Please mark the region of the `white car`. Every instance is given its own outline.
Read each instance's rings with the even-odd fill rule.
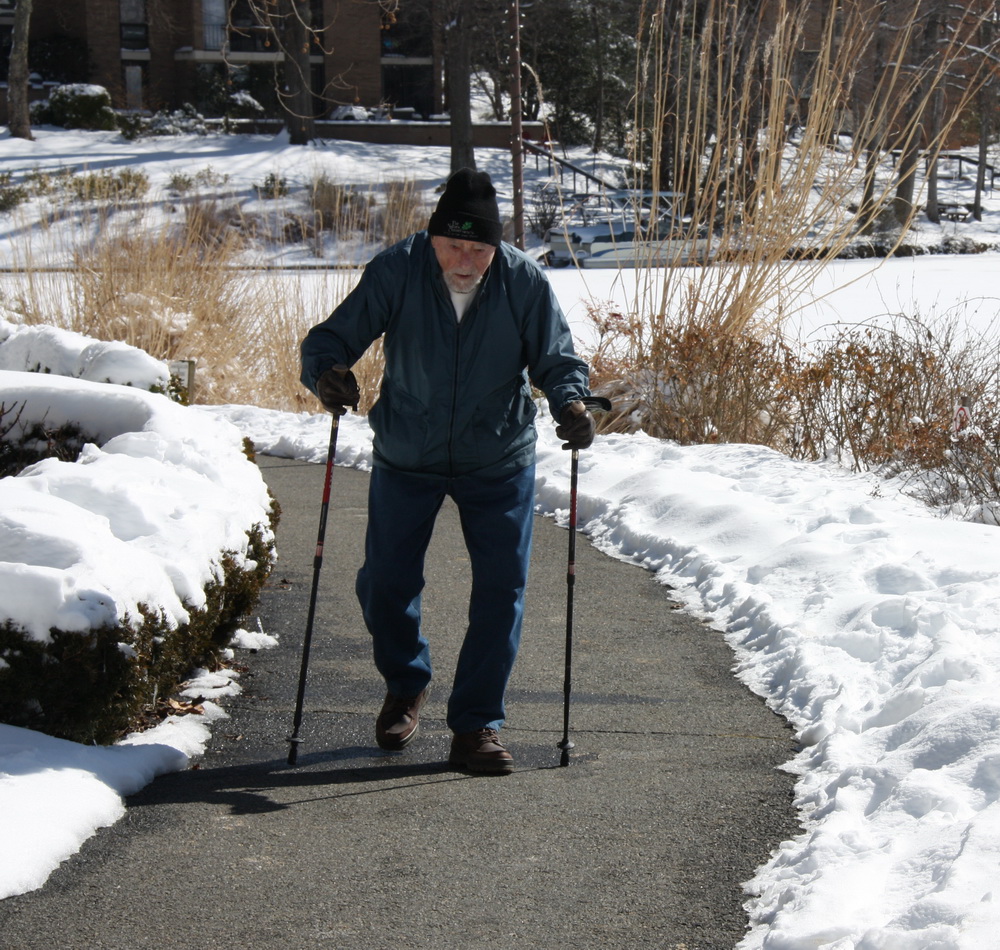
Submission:
[[[367,110],[360,106],[356,105],[342,105],[335,108],[330,115],[330,119],[334,121],[367,121],[369,117]]]
[[[678,193],[623,190],[596,196],[575,196],[561,225],[551,228],[545,236],[547,264],[558,267],[574,263],[584,268],[649,266],[658,267],[708,262],[712,256],[711,242],[706,229],[699,229],[697,236],[692,236],[690,224],[676,216],[674,208]],[[648,223],[655,213],[653,226]]]

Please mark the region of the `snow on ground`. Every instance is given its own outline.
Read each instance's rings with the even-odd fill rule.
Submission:
[[[58,195],[39,196],[0,217],[0,267],[21,267],[44,260],[47,265],[71,265],[75,249],[111,228],[131,228],[137,220],[149,227],[180,219],[184,202],[170,187],[174,177],[207,178],[213,184],[195,187],[187,197],[206,196],[226,206],[237,204],[247,215],[265,215],[282,208],[304,212],[303,189],[322,177],[332,183],[377,190],[400,180],[413,184],[431,209],[450,172],[450,150],[446,147],[380,145],[326,140],[309,146],[290,146],[287,135],[191,135],[143,138],[127,143],[118,133],[71,131],[43,127],[34,129],[35,141],[29,142],[0,131],[0,176],[10,174],[12,184],[22,185],[30,175],[68,171],[96,174],[129,168],[145,173],[149,182],[148,198],[157,203],[155,207],[144,204],[106,218]],[[510,180],[510,153],[503,149],[477,149],[477,165],[501,185],[500,205],[507,218],[512,214],[512,197],[502,183]],[[316,256],[313,243],[272,248],[263,255],[268,265],[306,267],[328,264]],[[568,156],[597,174],[614,177],[620,162],[598,162],[578,148]],[[271,176],[287,182],[289,198],[261,201],[255,189]],[[328,249],[342,263],[346,252],[351,263],[364,263],[374,248],[360,246],[347,252],[343,244]],[[546,163],[529,161],[525,173],[526,183],[548,178]],[[33,226],[40,217],[48,221],[43,229]]]
[[[762,447],[738,445],[681,447],[640,435],[601,436],[581,460],[578,521],[600,550],[649,569],[697,614],[708,617],[734,647],[739,677],[793,723],[804,750],[787,766],[799,776],[796,799],[806,831],[784,845],[748,886],[753,929],[740,946],[750,948],[965,948],[988,947],[1000,921],[995,875],[1000,839],[1000,555],[996,528],[940,518],[885,485],[830,465],[798,463]],[[329,426],[326,417],[292,416],[240,407],[217,407],[207,411],[235,420],[264,452],[318,460],[324,458]],[[539,511],[565,521],[568,504],[568,461],[549,424],[541,425],[536,502]],[[337,458],[359,467],[369,464],[370,440],[364,420],[349,416],[341,422]]]
[[[245,457],[241,431],[225,420],[194,412],[144,388],[167,381],[167,366],[130,346],[101,343],[52,327],[17,327],[0,320],[0,398],[13,434],[41,420],[54,428],[73,421],[92,438],[75,464],[48,458],[0,481],[0,622],[11,621],[32,639],[44,642],[53,628],[78,633],[140,617],[140,605],[156,605],[172,626],[188,620],[187,605],[203,605],[205,585],[221,576],[222,553],[247,562],[247,530],[259,525],[266,533],[270,499],[260,471]],[[54,868],[98,829],[123,815],[122,797],[138,790],[160,773],[181,768],[204,749],[210,722],[226,714],[209,700],[202,716],[172,717],[151,731],[130,737],[114,748],[90,748],[0,723],[0,899],[41,886]],[[230,675],[195,671],[186,692],[213,701],[239,688]],[[260,632],[240,631],[233,647],[258,649],[275,641]]]
[[[785,844],[750,884],[753,928],[741,947],[942,947],[981,948],[1000,920],[993,884],[1000,828],[1000,555],[995,528],[939,518],[872,479],[831,466],[797,463],[764,448],[742,445],[681,447],[639,435],[602,436],[581,460],[580,526],[604,552],[645,566],[724,633],[736,652],[739,677],[793,723],[805,749],[788,767],[798,774],[797,799],[806,831]],[[114,800],[187,759],[169,750],[184,742],[198,748],[189,717],[112,750],[86,749],[0,725],[0,821],[21,828],[33,817],[48,824],[47,838],[0,861],[2,894],[39,886],[48,871],[77,848],[88,831],[114,820],[121,812]],[[221,417],[235,423],[264,453],[321,461],[329,436],[329,418],[227,406],[186,410],[196,426]],[[538,510],[564,520],[568,503],[568,461],[548,423],[541,426],[537,494]],[[370,434],[364,419],[348,415],[341,423],[337,461],[364,468],[370,466]],[[66,783],[66,799],[41,799],[36,776]],[[47,867],[24,882],[26,854]]]
[[[697,614],[708,618],[734,648],[738,677],[793,723],[803,750],[786,766],[797,775],[796,796],[804,831],[779,849],[747,885],[751,927],[739,950],[978,950],[993,945],[1000,925],[1000,893],[995,882],[1000,845],[1000,551],[996,528],[938,517],[887,484],[828,465],[795,462],[764,448],[740,445],[680,447],[641,435],[600,436],[581,460],[580,525],[602,551],[653,570]],[[0,896],[34,889],[95,830],[121,816],[121,799],[167,769],[181,768],[203,748],[211,718],[225,713],[209,701],[205,717],[184,717],[109,749],[86,748],[0,725]],[[874,274],[864,261],[833,265],[801,300],[802,334],[822,332],[826,323],[876,318],[895,312],[942,315],[980,326],[996,318],[996,256],[895,260]],[[350,163],[382,162],[369,148],[340,143],[321,149],[288,151],[281,142],[246,140],[123,143],[49,133],[33,145],[0,138],[0,172],[12,162],[120,164],[123,149],[137,162],[190,169],[228,148],[227,171],[257,180],[287,158],[303,171],[321,152],[346,170]],[[192,431],[225,420],[253,439],[261,452],[320,462],[325,458],[330,419],[240,406],[182,409]],[[537,510],[565,522],[568,503],[568,461],[547,421],[540,426]],[[552,271],[551,278],[581,338],[588,332],[581,300],[612,299],[625,286],[616,275]],[[362,468],[370,467],[370,434],[364,419],[349,415],[341,422],[337,462]],[[437,181],[446,174],[445,150],[420,150],[419,160],[392,148],[392,162]],[[72,415],[80,383],[68,378],[49,388],[59,411]],[[239,684],[227,678],[192,689],[234,690]],[[483,165],[499,175],[504,158],[492,153]],[[27,542],[39,563],[52,550]],[[136,500],[125,484],[118,495],[125,504]],[[243,646],[264,635],[246,631]]]
[[[1000,252],[973,256],[941,255],[891,259],[874,268],[871,260],[837,260],[827,265],[795,293],[781,301],[786,335],[804,343],[832,338],[845,327],[868,322],[888,325],[899,315],[914,317],[932,327],[942,323],[960,332],[967,328],[973,336],[982,333],[992,335],[1000,313]],[[551,269],[546,272],[583,350],[592,350],[598,341],[595,324],[588,319],[588,306],[607,303],[622,312],[634,312],[636,301],[657,298],[663,273],[655,272],[639,287],[631,271]],[[807,264],[789,264],[792,269],[812,268]]]

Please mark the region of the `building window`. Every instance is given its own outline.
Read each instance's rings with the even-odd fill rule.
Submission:
[[[148,49],[149,45],[146,6],[145,0],[120,0],[120,40],[122,49],[131,50],[143,50]]]
[[[147,20],[146,5],[145,0],[120,0],[120,21],[124,24],[145,24]]]
[[[425,0],[416,0],[403,6],[394,13],[383,13],[381,27],[381,53],[382,57],[417,58],[429,58],[432,54],[432,26],[430,4]]]
[[[429,65],[382,65],[383,100],[395,108],[413,109],[418,117],[426,117],[432,114],[434,106],[433,91],[433,67]]]
[[[127,24],[123,23],[121,26],[121,45],[122,49],[131,50],[143,50],[148,49],[149,45],[148,40],[148,27],[144,24]]]
[[[278,50],[270,30],[259,22],[250,3],[246,0],[234,0],[230,8],[230,21],[229,45],[232,52],[276,53]]]
[[[224,48],[228,40],[227,19],[227,6],[225,0],[202,0],[202,21],[204,40],[204,48],[208,50],[220,50]]]

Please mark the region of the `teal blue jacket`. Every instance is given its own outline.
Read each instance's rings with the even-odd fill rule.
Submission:
[[[382,337],[385,366],[379,397],[370,414],[375,464],[409,472],[450,477],[473,474],[484,477],[501,477],[533,463],[535,455],[535,410],[531,383],[544,392],[555,420],[568,403],[589,395],[587,365],[575,355],[568,324],[545,276],[536,263],[513,246],[501,244],[464,318],[458,322],[428,234],[421,231],[378,255],[367,266],[357,286],[325,321],[312,328],[301,344],[302,383],[315,393],[317,377],[336,364],[352,366],[376,339]]]

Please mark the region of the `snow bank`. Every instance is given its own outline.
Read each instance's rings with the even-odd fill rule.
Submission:
[[[56,376],[0,371],[0,398],[7,406],[24,403],[21,424],[44,420],[47,426],[75,422],[98,444],[88,444],[76,464],[50,459],[26,468],[18,477],[0,479],[0,614],[43,642],[52,628],[83,631],[138,617],[138,604],[158,605],[171,626],[188,620],[186,605],[203,606],[205,585],[218,577],[221,552],[235,552],[239,567],[248,550],[247,531],[259,524],[267,535],[270,498],[258,468],[244,456],[242,434],[231,424],[202,415],[160,396],[129,387],[89,383]]]
[[[97,382],[114,383],[149,390],[166,388],[170,374],[167,364],[154,358],[142,350],[121,342],[98,341],[80,334],[51,326],[14,324],[0,318],[0,370],[37,372]]]
[[[806,833],[784,844],[748,885],[752,930],[740,950],[924,950],[967,950],[993,945],[1000,920],[1000,891],[995,882],[1000,846],[1000,547],[995,527],[944,519],[890,488],[830,465],[798,463],[761,446],[676,446],[638,435],[603,437],[581,458],[579,519],[595,544],[608,554],[644,565],[725,635],[737,654],[737,675],[794,725],[804,749],[787,767],[799,776],[795,796]],[[561,515],[567,504],[568,462],[551,442],[539,452],[539,507]]]
[[[4,859],[0,861],[0,900],[41,887],[56,867],[79,850],[80,846],[100,828],[115,824],[125,812],[123,797],[137,792],[158,775],[186,768],[191,758],[204,752],[212,722],[228,717],[217,704],[205,700],[202,715],[171,716],[152,730],[132,735],[113,747],[96,747],[54,738],[34,731],[0,724],[0,834]]]

